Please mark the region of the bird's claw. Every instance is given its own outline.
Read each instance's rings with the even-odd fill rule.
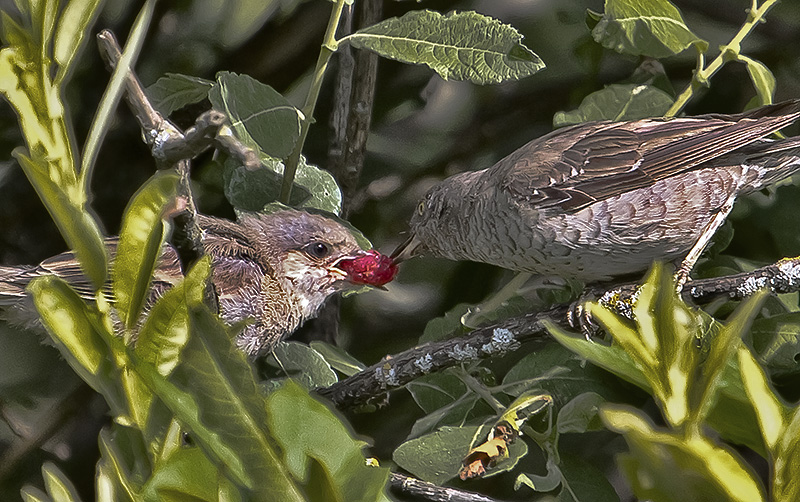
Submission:
[[[590,310],[586,305],[590,300],[589,295],[585,295],[572,303],[569,308],[566,315],[568,324],[574,329],[578,329],[588,341],[592,341],[600,331],[600,327],[595,323]]]

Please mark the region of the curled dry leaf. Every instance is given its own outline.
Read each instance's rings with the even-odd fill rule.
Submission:
[[[465,480],[483,476],[487,470],[497,464],[498,461],[504,458],[508,455],[508,445],[512,443],[517,436],[517,432],[507,422],[502,422],[492,429],[492,431],[488,440],[470,451],[463,461],[463,466],[459,473],[460,479]]]

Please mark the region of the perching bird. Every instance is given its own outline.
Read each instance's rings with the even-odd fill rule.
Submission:
[[[800,99],[758,108],[738,115],[707,115],[673,119],[655,118],[623,122],[591,122],[560,129],[532,141],[490,167],[480,171],[460,173],[441,182],[429,191],[410,221],[412,236],[391,255],[398,261],[422,252],[455,260],[471,260],[541,275],[578,279],[586,283],[604,281],[646,270],[653,261],[679,259],[690,250],[710,221],[734,197],[751,192],[788,177],[800,168],[800,137],[772,140],[766,137],[800,118]]]
[[[229,324],[251,319],[236,339],[237,346],[250,355],[262,354],[272,349],[276,343],[296,330],[305,320],[315,317],[319,308],[330,295],[357,285],[381,286],[394,278],[397,269],[389,258],[373,250],[366,251],[361,249],[350,231],[337,221],[320,215],[287,209],[268,214],[242,213],[237,222],[199,215],[198,223],[201,228],[204,251],[212,257],[212,281],[218,297],[220,316]],[[46,274],[54,274],[67,280],[80,292],[90,293],[88,283],[71,253],[65,253],[49,259],[36,267],[0,267],[0,316],[16,324],[34,328],[38,323],[38,317],[25,287],[35,277]],[[166,245],[154,275],[150,303],[182,277],[177,255],[172,247]]]

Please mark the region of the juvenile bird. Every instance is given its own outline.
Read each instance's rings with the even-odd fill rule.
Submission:
[[[248,319],[252,320],[236,338],[236,345],[250,355],[262,354],[272,349],[276,343],[293,332],[306,320],[314,317],[326,298],[335,293],[359,285],[381,286],[394,278],[397,269],[389,258],[373,250],[362,250],[349,230],[337,221],[320,215],[287,209],[268,214],[242,213],[237,222],[200,215],[196,216],[201,227],[203,250],[212,257],[212,282],[218,297],[220,316],[229,324]],[[28,327],[40,326],[37,313],[25,288],[33,278],[47,274],[58,275],[90,297],[91,289],[72,253],[65,253],[49,259],[35,267],[0,267],[0,316],[16,324]],[[177,254],[171,246],[165,245],[153,279],[150,303],[180,280],[182,276]],[[109,241],[110,251],[114,251],[114,241]]]
[[[746,194],[788,177],[800,168],[800,137],[775,140],[766,137],[800,118],[800,100],[793,100],[734,115],[716,114],[682,118],[653,118],[623,122],[590,122],[560,129],[532,141],[485,170],[456,174],[431,188],[410,221],[411,237],[391,255],[398,261],[423,252],[455,260],[471,260],[542,275],[577,279],[587,283],[603,281],[646,270],[654,260],[672,260],[684,256],[718,212],[738,195]]]

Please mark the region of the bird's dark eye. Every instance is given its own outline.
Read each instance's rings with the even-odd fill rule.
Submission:
[[[424,200],[423,202],[420,202],[417,208],[417,213],[421,216],[423,216],[425,211],[425,207],[426,207]]]
[[[313,258],[323,259],[329,256],[331,252],[331,249],[329,245],[323,242],[316,241],[306,245],[303,249],[303,251]]]

